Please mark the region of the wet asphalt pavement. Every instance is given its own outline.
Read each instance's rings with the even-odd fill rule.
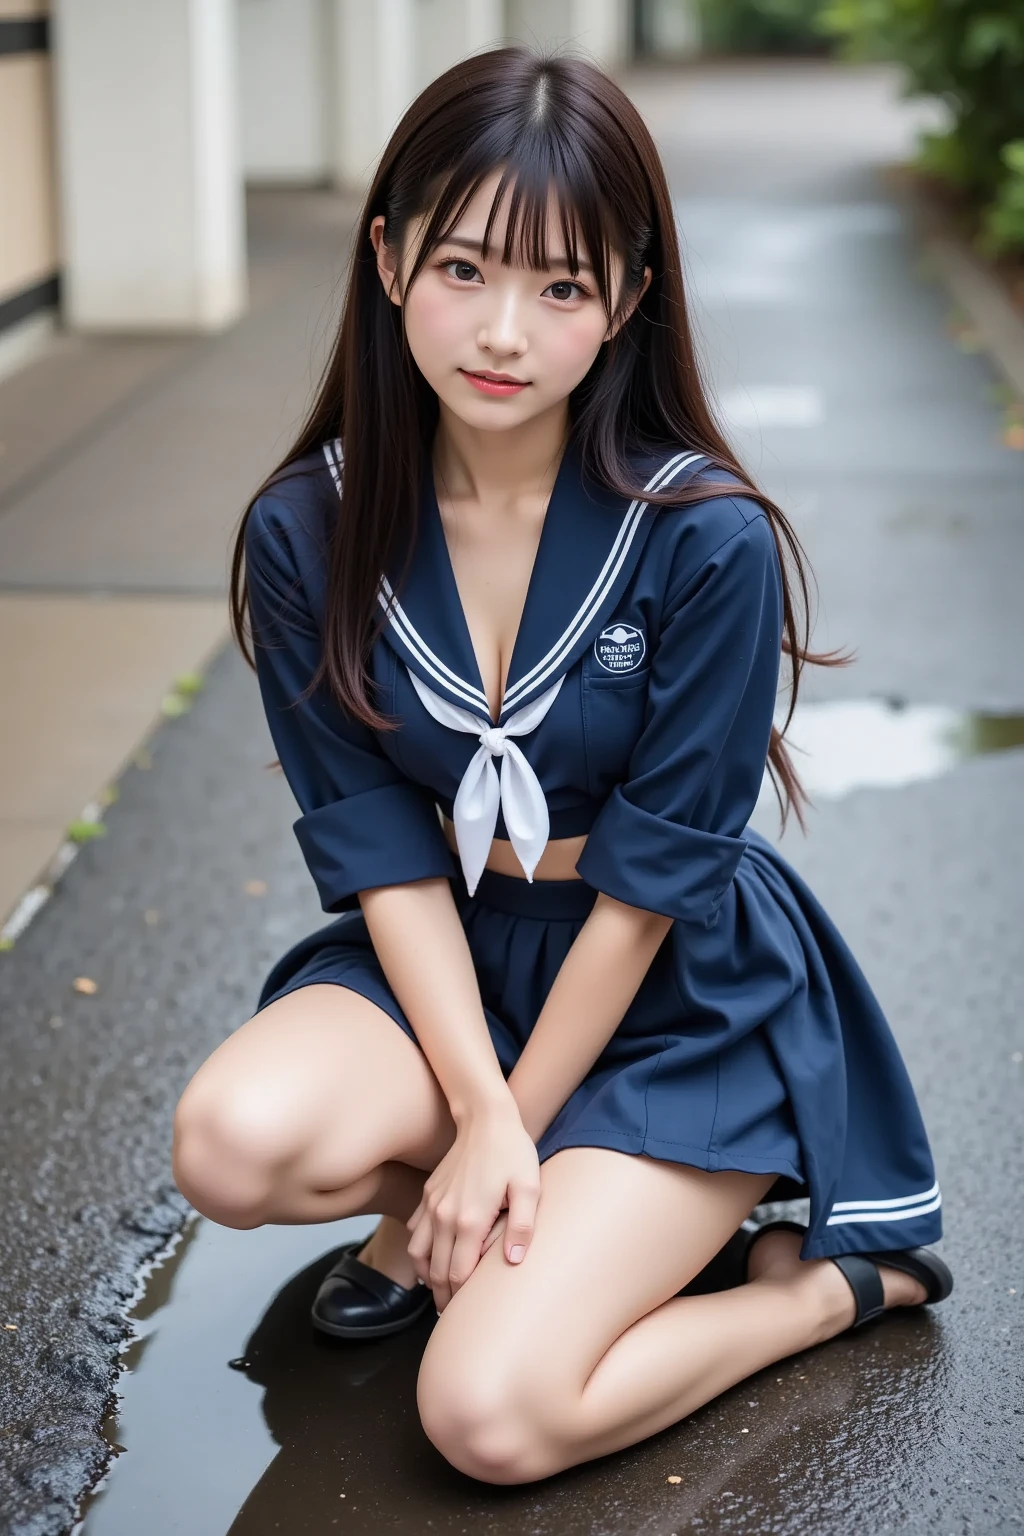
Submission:
[[[151,744],[152,767],[128,769],[104,839],[84,848],[54,898],[0,962],[0,1203],[0,1351],[0,1531],[5,1536],[63,1536],[110,1456],[100,1425],[116,1385],[124,1399],[105,1432],[123,1450],[85,1513],[83,1536],[269,1536],[269,1532],[525,1532],[556,1536],[621,1536],[1005,1532],[1024,1525],[1023,1199],[1024,979],[1021,951],[1024,752],[1012,745],[907,783],[821,796],[806,839],[791,825],[781,844],[836,919],[887,1009],[921,1100],[941,1179],[954,1296],[935,1311],[896,1316],[770,1369],[645,1444],[524,1489],[482,1487],[452,1470],[425,1440],[416,1417],[413,1383],[428,1327],[354,1348],[312,1338],[305,1313],[331,1248],[374,1221],[237,1234],[194,1220],[169,1181],[170,1115],[185,1081],[215,1045],[249,1015],[269,963],[322,916],[291,835],[292,801],[283,780],[263,767],[273,756],[251,674],[225,652],[189,714],[163,725]],[[816,98],[813,77],[738,73],[695,81],[682,111],[679,80],[650,76],[638,90],[672,174],[706,341],[746,462],[795,519],[821,589],[816,645],[857,647],[857,666],[804,674],[808,701],[888,699],[1002,713],[1024,712],[1024,457],[1001,446],[989,364],[958,351],[945,331],[946,299],[917,272],[912,245],[876,167],[893,154],[889,126],[863,140],[842,85]],[[733,132],[731,112],[767,100],[764,133]],[[140,1300],[124,1377],[116,1379],[126,1309]],[[83,974],[98,983],[92,997],[71,990]],[[167,1256],[145,1282],[140,1266],[161,1251]],[[770,805],[757,823],[773,835]]]

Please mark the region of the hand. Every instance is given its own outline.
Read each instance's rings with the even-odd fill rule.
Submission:
[[[512,1101],[509,1110],[485,1110],[460,1123],[453,1146],[425,1181],[421,1201],[406,1224],[413,1235],[407,1248],[419,1278],[431,1287],[438,1312],[443,1311],[453,1295],[469,1278],[494,1235],[493,1229],[505,1206],[504,1247],[508,1262],[520,1263],[531,1240],[540,1192],[539,1162],[535,1145],[524,1128]]]

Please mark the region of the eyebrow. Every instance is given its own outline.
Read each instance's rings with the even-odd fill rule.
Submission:
[[[448,237],[442,244],[454,245],[468,249],[482,255],[482,247],[480,242],[466,238]],[[567,260],[563,258],[557,260],[553,263],[549,263],[545,270],[553,270],[561,268],[572,270]],[[578,262],[577,270],[593,273],[593,267],[588,263],[582,260]]]

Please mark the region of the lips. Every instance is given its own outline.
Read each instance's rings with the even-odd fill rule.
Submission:
[[[478,373],[460,369],[461,373],[474,388],[481,392],[496,396],[516,394],[528,385],[525,381],[521,381],[507,375],[487,373]]]

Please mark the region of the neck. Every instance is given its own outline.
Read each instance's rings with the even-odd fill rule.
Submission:
[[[563,401],[555,408],[520,425],[503,431],[487,431],[467,425],[442,403],[433,448],[433,464],[451,498],[511,502],[552,489],[569,431],[568,404]]]

